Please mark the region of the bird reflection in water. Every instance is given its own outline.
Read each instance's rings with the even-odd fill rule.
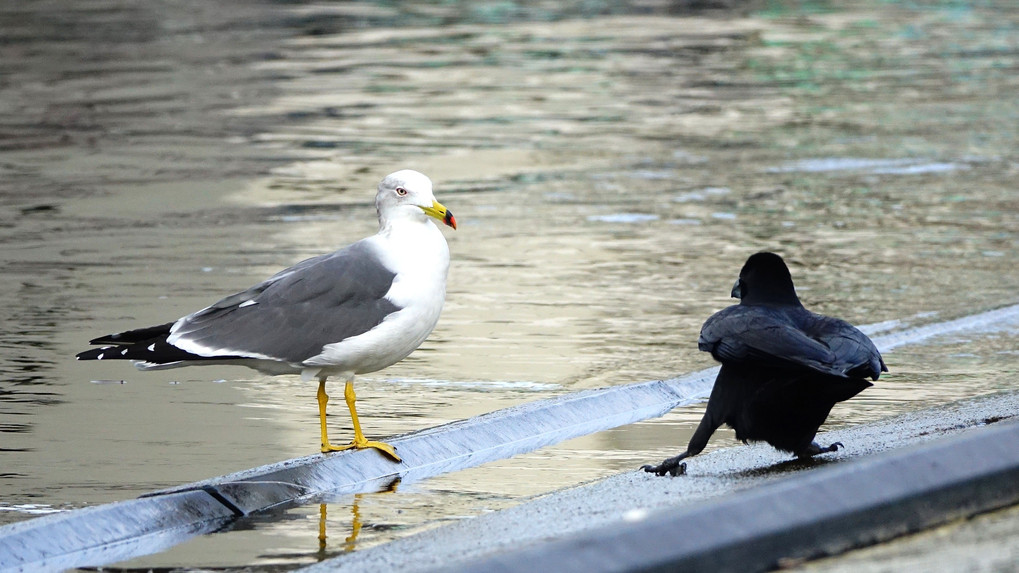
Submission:
[[[373,494],[358,493],[353,495],[351,506],[351,522],[350,535],[344,538],[342,550],[345,554],[356,550],[357,540],[363,525],[360,509],[360,504],[364,496]],[[322,502],[319,506],[318,557],[320,562],[332,556],[327,553],[327,504]],[[381,494],[395,493],[400,480],[397,478],[383,490],[376,493]]]

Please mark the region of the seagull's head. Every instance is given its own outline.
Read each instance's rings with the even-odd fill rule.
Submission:
[[[433,217],[456,230],[456,221],[451,211],[435,200],[432,190],[432,181],[422,173],[411,170],[401,170],[388,175],[379,184],[376,199],[376,205],[380,220],[391,221],[398,218],[411,217],[420,218],[422,214]]]

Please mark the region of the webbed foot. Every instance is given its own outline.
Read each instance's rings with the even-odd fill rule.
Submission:
[[[336,451],[344,451],[352,448],[357,449],[363,449],[372,448],[380,451],[396,462],[403,461],[395,452],[395,447],[385,443],[377,441],[361,440],[355,440],[349,444],[342,446],[336,446],[328,443],[322,444],[322,453],[326,453]]]

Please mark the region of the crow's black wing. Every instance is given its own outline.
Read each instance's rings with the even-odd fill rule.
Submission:
[[[810,319],[805,321],[804,330],[810,336],[826,345],[836,356],[833,367],[853,377],[878,379],[881,372],[888,371],[879,352],[870,339],[860,330],[843,320],[818,314],[810,313]]]
[[[809,336],[798,326],[794,312],[799,309],[777,307],[734,305],[723,310],[710,317],[702,328],[698,343],[700,349],[711,353],[715,359],[725,364],[754,365],[788,367],[799,366],[830,375],[845,376],[844,372],[834,368],[838,356],[824,343]]]

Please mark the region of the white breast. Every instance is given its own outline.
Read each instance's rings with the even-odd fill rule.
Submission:
[[[363,374],[383,369],[405,358],[425,340],[437,324],[445,299],[445,287],[449,264],[448,246],[440,230],[429,221],[406,221],[382,231],[368,240],[374,244],[384,265],[397,274],[386,298],[402,309],[388,316],[380,325],[365,333],[324,347],[322,353],[305,361],[303,365],[309,367],[323,367],[321,373]]]

